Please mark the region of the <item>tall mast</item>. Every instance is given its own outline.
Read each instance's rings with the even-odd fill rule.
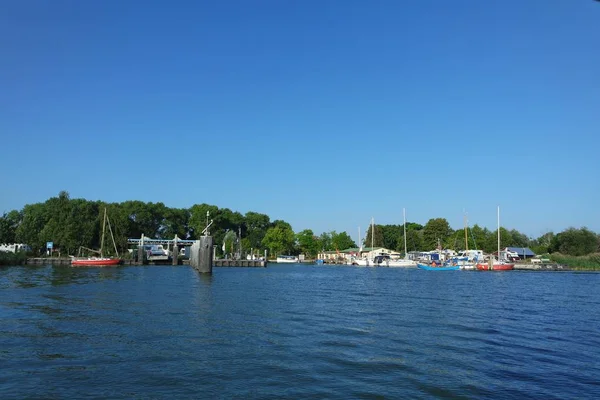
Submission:
[[[498,260],[500,260],[500,210],[498,205],[497,210],[497,217],[498,235],[497,233],[498,239],[497,238],[498,243]]]
[[[371,243],[372,241],[371,246],[371,251],[373,251],[374,245],[374,219],[372,216],[372,230],[371,234],[372,238]]]
[[[405,258],[407,258],[407,246],[406,227],[406,223],[405,208],[403,208],[403,224],[404,242]]]
[[[105,207],[104,213],[102,231],[101,243],[100,250],[100,257],[104,257],[103,256],[104,241],[105,233],[106,217],[107,217],[106,213],[106,209]]]
[[[361,235],[360,230],[360,225],[358,228],[358,240],[359,250],[362,251]]]
[[[109,230],[113,244],[115,252],[116,257],[119,257],[119,255],[114,237],[114,235],[112,231],[110,220],[107,214],[106,215],[106,221],[108,225]]]
[[[465,213],[464,218],[464,224],[465,242],[465,249],[468,253],[468,244],[467,227],[468,222],[467,217],[467,216]]]

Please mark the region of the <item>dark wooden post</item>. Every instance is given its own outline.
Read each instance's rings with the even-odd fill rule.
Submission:
[[[139,264],[143,264],[144,262],[144,255],[145,255],[143,246],[142,245],[138,245],[137,258],[137,263]]]
[[[178,261],[179,251],[177,244],[175,244],[173,248],[172,255],[172,265],[178,265]]]
[[[201,273],[206,273],[211,274],[213,265],[213,240],[212,236],[203,236],[193,244],[191,248],[190,261],[190,265],[197,269]]]

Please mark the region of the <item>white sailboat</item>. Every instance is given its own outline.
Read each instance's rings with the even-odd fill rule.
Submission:
[[[500,244],[500,211],[498,205],[497,212],[497,224],[498,228],[497,239],[497,244],[498,258],[496,259],[490,258],[489,263],[477,263],[477,270],[492,270],[497,271],[510,270],[514,270],[514,263],[509,262],[501,259]]]
[[[354,260],[354,264],[358,266],[376,266],[374,259],[375,258],[370,258],[367,256],[363,256],[365,257],[359,258]],[[373,252],[374,242],[374,218],[372,218],[371,221],[371,253]]]
[[[389,267],[417,267],[417,263],[414,261],[408,258],[407,248],[406,225],[406,217],[405,208],[403,208],[403,217],[404,239],[404,250],[405,256],[401,259],[393,259],[387,260],[386,265]]]

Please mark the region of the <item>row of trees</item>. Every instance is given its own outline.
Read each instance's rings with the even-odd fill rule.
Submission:
[[[246,254],[252,248],[259,254],[266,249],[271,254],[304,254],[314,258],[319,251],[339,251],[358,246],[346,232],[329,232],[316,236],[310,228],[295,234],[290,224],[282,220],[271,221],[267,215],[254,212],[241,213],[207,204],[196,204],[187,209],[170,208],[161,203],[146,203],[139,201],[128,201],[120,203],[107,203],[82,199],[71,199],[65,191],[45,202],[27,205],[20,211],[13,210],[0,217],[0,243],[27,243],[38,253],[44,251],[46,242],[51,241],[65,254],[75,254],[80,247],[99,248],[103,214],[105,207],[110,218],[112,230],[120,253],[127,249],[127,238],[140,238],[144,233],[145,237],[171,239],[176,235],[181,239],[197,239],[210,220],[214,220],[210,230],[216,244],[225,243],[226,253],[241,235],[241,246]],[[599,247],[599,235],[585,228],[578,229],[570,228],[558,234],[549,232],[534,240],[515,230],[500,228],[501,246],[529,247],[536,253],[558,252],[577,256],[597,252]],[[465,249],[465,233],[463,229],[453,230],[445,218],[435,218],[422,225],[410,222],[406,224],[407,251],[424,251],[439,247],[457,249]],[[375,225],[368,230],[364,242],[364,246],[380,246],[398,251],[404,251],[404,225]],[[467,230],[468,247],[493,252],[497,247],[497,232],[476,225]],[[222,247],[217,246],[218,255],[223,255]]]
[[[234,252],[230,250],[241,236],[241,246],[247,254],[252,248],[259,254],[266,249],[271,254],[298,254],[302,252],[314,257],[319,250],[345,249],[356,245],[346,233],[328,232],[317,237],[310,229],[295,234],[290,224],[282,220],[271,221],[268,215],[250,211],[245,214],[206,204],[196,204],[187,209],[170,208],[161,203],[146,203],[139,201],[128,201],[120,203],[107,203],[82,199],[71,199],[67,192],[63,191],[43,203],[26,205],[21,211],[13,210],[0,217],[0,243],[25,243],[30,245],[36,254],[44,252],[46,243],[51,241],[64,254],[76,254],[80,247],[100,248],[103,211],[107,210],[118,251],[126,251],[128,238],[139,238],[144,234],[147,238],[172,239],[177,235],[181,239],[197,239],[212,219],[210,231],[215,243],[225,243],[225,252]],[[217,246],[218,256],[223,254],[222,246]],[[106,251],[110,253],[110,247],[106,246]]]
[[[497,251],[498,230],[493,231],[476,225],[467,229],[453,230],[445,218],[435,218],[428,221],[425,226],[414,223],[406,223],[406,237],[407,251],[418,251],[429,250],[440,247],[454,249],[463,249],[467,246],[471,249],[480,249],[488,253]],[[538,238],[534,239],[514,229],[510,230],[500,227],[500,239],[502,247],[528,247],[538,254],[559,252],[563,254],[578,256],[594,253],[600,251],[600,236],[586,228],[570,228],[558,234],[551,232],[546,233]],[[402,225],[376,225],[369,230],[365,239],[365,243],[369,244],[373,243],[375,247],[380,246],[400,251],[404,250],[404,230]]]

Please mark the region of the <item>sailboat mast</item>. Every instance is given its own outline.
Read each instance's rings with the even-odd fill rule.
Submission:
[[[115,252],[116,257],[119,257],[119,255],[114,237],[114,234],[113,234],[111,225],[109,217],[106,214],[106,222],[107,220],[109,230],[113,244]]]
[[[371,237],[372,235],[371,240],[372,238],[371,243],[372,241],[371,246],[371,251],[373,251],[374,245],[374,219],[372,216],[372,228]]]
[[[360,227],[359,225],[358,230],[358,241],[359,249],[363,250],[362,249],[361,238]]]
[[[498,205],[497,210],[497,217],[498,235],[497,233],[498,239],[497,237],[498,245],[498,260],[500,260],[500,210]]]
[[[407,255],[407,246],[406,227],[406,223],[405,208],[403,208],[403,224],[404,242],[404,248],[405,254],[404,256],[406,259]]]
[[[465,242],[465,250],[468,251],[468,243],[467,226],[468,222],[467,219],[467,215],[465,213],[464,220],[464,224]]]
[[[107,212],[105,207],[103,221],[102,233],[100,251],[100,257],[103,257],[104,240],[105,236],[105,228],[107,215],[106,212]]]

